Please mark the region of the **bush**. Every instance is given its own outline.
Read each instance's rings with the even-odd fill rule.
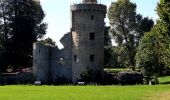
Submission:
[[[102,76],[101,72],[97,71],[94,71],[88,68],[87,67],[86,71],[80,74],[80,80],[78,81],[85,82],[87,84],[92,84],[90,83],[94,84],[95,83],[100,84],[102,81]]]
[[[119,84],[118,80],[116,79],[114,74],[109,73],[105,72],[104,75],[104,79],[102,83],[104,85],[114,85],[112,84],[116,85]]]
[[[0,77],[0,85],[4,85],[6,81],[4,80],[6,80],[1,74]]]
[[[32,74],[33,73],[19,73],[17,74],[4,74],[0,76],[0,84],[5,85],[3,84],[8,85],[12,85],[15,84],[13,85],[20,84],[33,84],[35,80],[33,79],[35,79]]]
[[[32,73],[26,72],[24,73],[19,73],[18,77],[17,75],[17,80],[18,82],[16,83],[21,84],[33,84],[35,81],[35,79]]]
[[[139,84],[143,84],[143,75],[136,72],[120,72],[116,74],[116,78],[119,82],[120,84],[125,85]]]
[[[0,48],[0,71],[1,73],[2,65],[2,53]]]

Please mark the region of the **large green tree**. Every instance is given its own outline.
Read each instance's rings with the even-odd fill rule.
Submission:
[[[157,7],[157,11],[159,18],[156,24],[151,31],[151,32],[145,34],[145,35],[141,41],[140,42],[136,57],[137,63],[136,61],[136,66],[143,68],[146,73],[146,74],[150,74],[150,76],[154,76],[155,82],[157,79],[158,74],[159,76],[160,69],[162,69],[166,67],[170,67],[170,30],[170,1],[168,0],[160,0],[160,2]]]
[[[159,48],[160,58],[162,62],[163,64],[164,62],[165,67],[170,67],[170,58],[169,60],[170,56],[170,1],[168,0],[160,0],[160,4],[159,2],[157,6],[157,11],[159,18],[155,26],[155,31],[156,29],[155,34],[156,34],[158,39],[157,38],[160,47]]]
[[[154,76],[155,81],[157,81],[157,78],[158,74],[161,70],[161,65],[159,57],[160,55],[158,51],[159,47],[158,48],[159,44],[157,41],[157,38],[154,32],[156,31],[153,29],[152,28],[152,32],[149,32],[144,35],[139,44],[139,45],[136,55],[136,65],[137,67],[142,69],[144,74],[144,75],[149,76],[149,77]]]
[[[0,25],[3,30],[0,35],[3,39],[2,44],[3,42],[4,51],[5,51],[3,56],[5,60],[4,66],[10,65],[17,66],[27,66],[30,64],[32,55],[32,46],[33,42],[37,41],[38,38],[42,38],[46,33],[47,24],[42,22],[45,15],[43,10],[38,0],[1,0],[0,2],[1,6],[0,11],[0,20],[2,21],[1,25]]]
[[[138,45],[139,41],[145,32],[150,31],[151,27],[153,26],[153,22],[151,19],[145,18],[144,18],[140,15],[136,13],[136,4],[133,3],[128,0],[117,0],[116,2],[112,2],[111,6],[109,8],[108,15],[111,27],[111,32],[118,45],[117,48],[118,58],[119,62],[124,64],[124,66],[126,66],[130,68],[135,68],[135,59],[136,49]]]

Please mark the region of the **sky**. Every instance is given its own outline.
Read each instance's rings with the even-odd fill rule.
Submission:
[[[56,42],[59,48],[62,48],[62,46],[59,41],[64,34],[70,31],[70,21],[71,23],[70,16],[70,5],[79,3],[83,0],[40,0],[42,7],[46,15],[44,21],[44,22],[48,23],[48,27],[46,36],[44,38],[50,37],[51,38]],[[158,0],[131,0],[131,2],[136,3],[137,7],[137,13],[138,13],[144,16],[144,17],[148,17],[154,19],[155,21],[158,17],[155,10],[158,2],[160,1]],[[98,2],[103,4],[108,6],[109,7],[112,1],[113,2],[117,0],[98,0]],[[108,18],[107,17],[105,20],[107,27],[109,24]]]

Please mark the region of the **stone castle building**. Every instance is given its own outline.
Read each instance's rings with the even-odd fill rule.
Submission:
[[[71,82],[75,83],[79,81],[81,73],[85,72],[88,68],[94,71],[100,72],[102,75],[104,63],[104,24],[105,26],[104,20],[106,12],[106,6],[101,4],[97,4],[97,0],[83,0],[83,2],[79,4],[77,4],[71,5],[71,28],[70,32],[64,35],[60,40],[64,47],[64,48],[60,50],[56,47],[51,46],[42,44],[37,42],[38,43],[34,43],[33,50],[33,73],[37,81],[47,82],[52,81],[52,82],[58,80],[62,78],[64,78]]]

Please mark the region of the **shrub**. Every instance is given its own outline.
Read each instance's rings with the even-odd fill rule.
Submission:
[[[116,78],[119,82],[119,83],[123,85],[134,84],[143,84],[143,75],[136,72],[120,72],[116,74]]]
[[[104,79],[102,83],[104,85],[114,85],[112,84],[116,85],[120,83],[118,81],[115,77],[115,74],[105,72],[104,75]]]
[[[95,83],[100,84],[102,80],[102,75],[100,71],[95,71],[88,68],[87,67],[86,71],[80,74],[80,80],[79,81],[85,82],[87,84],[92,84],[90,83],[94,84]]]
[[[4,74],[0,76],[0,84],[3,84],[1,85],[5,84],[9,85],[16,84],[14,85],[19,84],[33,84],[34,83],[34,79],[35,79],[32,74],[33,73],[19,73],[17,74]]]

